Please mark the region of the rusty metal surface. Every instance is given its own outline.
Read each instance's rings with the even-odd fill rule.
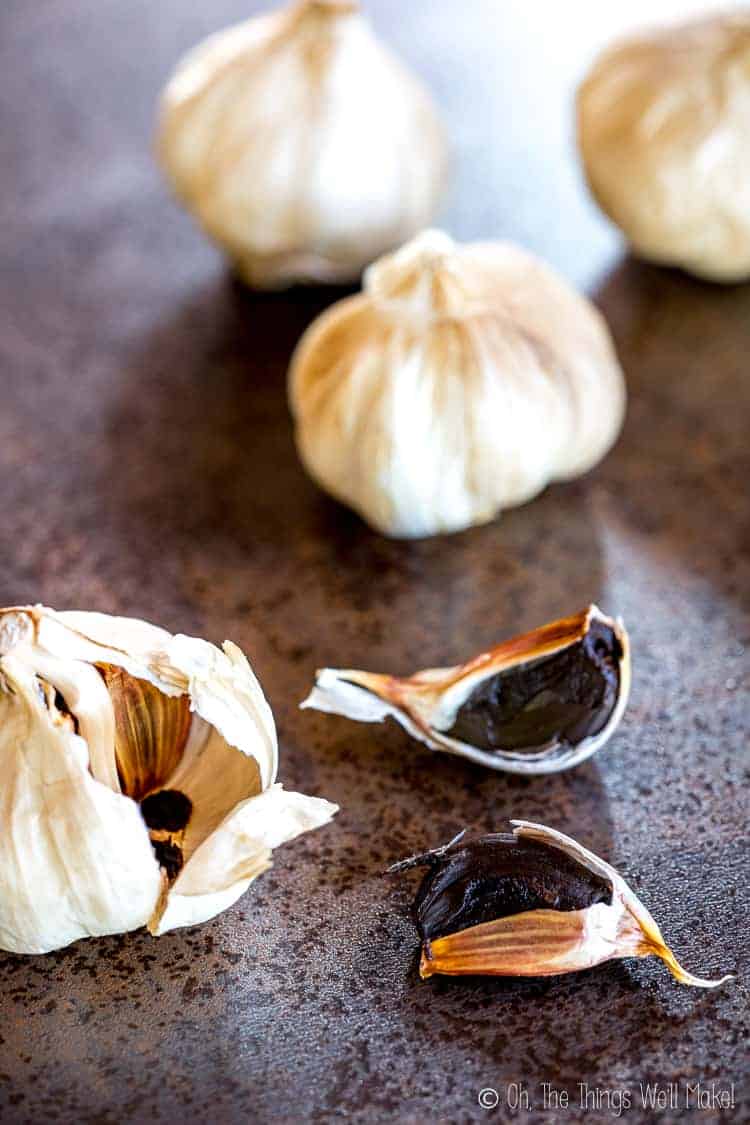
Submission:
[[[167,197],[148,154],[154,98],[176,56],[201,35],[254,9],[253,3],[5,0],[0,38],[2,272],[0,276],[0,605],[27,600],[136,615],[217,641],[230,636],[248,652],[277,714],[284,783],[341,803],[335,824],[283,848],[273,869],[228,913],[203,927],[154,940],[142,933],[77,945],[42,959],[0,955],[0,1118],[4,1122],[509,1120],[515,1082],[529,1093],[519,1121],[610,1121],[618,1089],[632,1094],[626,1120],[654,1120],[640,1105],[639,1083],[677,1083],[683,1118],[750,1121],[748,1077],[748,673],[750,287],[715,288],[620,258],[614,236],[587,202],[558,118],[589,46],[567,24],[545,29],[540,4],[508,4],[502,29],[490,2],[414,4],[372,2],[374,20],[435,86],[454,133],[457,173],[444,219],[459,236],[518,236],[591,291],[610,321],[628,378],[631,408],[620,444],[596,471],[477,531],[425,543],[389,543],[314,489],[294,457],[284,389],[285,366],[300,331],[336,292],[255,296],[232,284],[217,256]],[[539,819],[573,834],[621,868],[653,912],[685,966],[707,976],[734,969],[741,979],[713,994],[678,987],[656,961],[618,963],[572,977],[528,982],[416,978],[416,937],[406,911],[414,882],[392,883],[381,874],[393,859],[444,841],[464,825],[477,832],[503,827],[510,816]],[[529,782],[427,752],[393,725],[375,728],[296,709],[318,665],[341,663],[398,672],[461,659],[517,630],[579,608],[591,599],[625,618],[634,642],[634,690],[621,732],[598,757],[572,772]],[[734,1111],[685,1111],[686,1083],[734,1085]],[[568,1109],[544,1109],[544,1082],[569,1095]],[[483,1110],[476,1099],[485,1086],[499,1091],[499,1108]],[[600,1099],[579,1107],[581,1081]]]

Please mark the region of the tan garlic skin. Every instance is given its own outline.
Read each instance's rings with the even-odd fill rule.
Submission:
[[[656,956],[663,960],[678,982],[696,987],[714,988],[733,978],[730,974],[717,979],[700,978],[684,969],[667,945],[655,920],[615,869],[571,838],[551,828],[522,820],[512,820],[514,834],[562,852],[610,883],[612,890],[611,904],[598,903],[585,909],[568,911],[537,909],[486,922],[425,943],[420,962],[420,975],[423,979],[433,975],[551,976],[586,969],[610,960],[634,957]]]
[[[327,801],[284,790],[275,780],[279,760],[273,715],[245,656],[229,641],[220,649],[199,638],[173,634],[143,621],[88,612],[57,612],[41,605],[0,609],[0,901],[0,949],[29,954],[44,953],[85,937],[124,932],[145,926],[155,935],[208,920],[234,903],[256,877],[270,866],[273,848],[327,822],[337,810]]]
[[[367,269],[362,293],[331,306],[308,329],[293,355],[288,382],[299,456],[316,482],[386,536],[416,538],[457,531],[491,520],[502,510],[528,501],[552,481],[570,479],[586,472],[605,455],[620,431],[625,407],[624,381],[605,322],[593,305],[533,256],[508,243],[458,244],[439,231],[428,231]]]
[[[579,145],[589,185],[600,207],[622,231],[636,254],[655,262],[679,267],[709,281],[734,282],[750,277],[750,12],[741,10],[632,37],[604,52],[580,87],[577,100]]]
[[[244,281],[258,288],[275,288],[297,283],[331,283],[357,280],[365,266],[383,252],[400,244],[432,219],[443,190],[447,160],[443,130],[427,90],[372,33],[355,0],[304,0],[217,33],[190,52],[179,64],[162,97],[158,129],[158,155],[162,167],[178,198],[229,256]]]
[[[617,731],[628,702],[631,680],[630,640],[622,620],[607,617],[593,604],[582,611],[511,639],[455,667],[425,669],[407,677],[350,669],[318,669],[314,688],[301,706],[344,716],[361,722],[379,722],[392,717],[414,738],[435,750],[457,755],[494,770],[530,776],[558,772],[579,765],[603,747]],[[488,750],[455,737],[451,732],[460,709],[475,690],[497,676],[562,654],[581,643],[594,625],[609,628],[619,649],[617,672],[617,696],[608,719],[601,729],[572,744],[557,739],[533,752],[499,748]]]

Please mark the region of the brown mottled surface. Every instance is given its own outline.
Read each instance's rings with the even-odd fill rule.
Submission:
[[[518,1121],[611,1121],[607,1107],[581,1112],[577,1084],[633,1096],[627,1120],[654,1119],[638,1108],[640,1082],[706,1082],[734,1083],[736,1106],[723,1120],[750,1121],[748,746],[750,287],[718,289],[621,259],[616,238],[586,199],[570,148],[568,94],[594,46],[613,29],[612,5],[546,5],[539,1],[372,0],[374,21],[436,88],[454,140],[455,174],[443,221],[458,235],[518,237],[591,291],[611,322],[628,379],[631,406],[621,443],[598,470],[475,532],[416,544],[387,542],[315,490],[295,460],[285,400],[284,370],[296,337],[334,292],[255,296],[231,284],[217,256],[167,197],[148,153],[154,100],[175,58],[200,36],[260,6],[236,1],[5,0],[0,15],[0,208],[3,266],[0,276],[0,604],[30,600],[137,615],[218,641],[229,635],[249,653],[276,711],[285,783],[342,804],[336,823],[279,851],[275,868],[231,911],[204,927],[154,940],[142,933],[77,945],[47,958],[0,957],[0,1118],[4,1122],[476,1121],[508,1119],[508,1083],[524,1083],[532,1106]],[[510,816],[540,819],[580,837],[629,876],[689,969],[709,975],[734,968],[741,979],[713,994],[678,987],[658,962],[626,962],[546,981],[417,980],[415,932],[405,913],[412,887],[381,878],[391,860],[446,840],[457,829],[502,829]],[[317,665],[340,662],[399,673],[456,659],[593,600],[624,617],[632,632],[635,683],[621,733],[596,759],[573,772],[530,782],[499,775],[421,749],[396,726],[373,728],[297,709]],[[571,1109],[545,1113],[540,1082],[570,1093]],[[496,1113],[478,1107],[478,1090],[490,1086],[502,1096]],[[635,3],[628,18],[679,5]]]

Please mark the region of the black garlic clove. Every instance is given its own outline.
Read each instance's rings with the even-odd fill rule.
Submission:
[[[608,618],[592,605],[582,612],[514,638],[453,668],[423,670],[406,679],[355,670],[324,669],[317,674],[316,686],[303,705],[371,722],[393,717],[412,735],[432,748],[465,757],[491,768],[529,775],[560,771],[586,759],[607,742],[618,726],[626,706],[630,683],[630,656],[628,636],[621,621]]]
[[[466,842],[459,838],[444,847],[396,864],[392,871],[425,865],[429,868],[417,892],[413,910],[422,941],[420,975],[424,978],[436,974],[459,975],[538,976],[555,975],[588,968],[612,959],[656,955],[666,963],[677,980],[698,987],[715,987],[730,977],[710,980],[697,977],[684,970],[667,946],[654,919],[618,873],[604,861],[562,833],[531,822],[513,821],[513,835],[494,834]]]
[[[170,883],[176,879],[184,864],[183,848],[185,831],[193,812],[193,804],[189,797],[178,789],[161,789],[148,794],[140,803],[141,813],[148,829],[155,855]]]
[[[569,856],[555,851],[540,843],[510,834],[492,834],[456,846],[441,855],[433,864],[427,856],[430,867],[417,892],[414,909],[419,930],[423,939],[431,940],[482,923],[532,910],[547,909],[563,911],[584,909],[599,902],[612,903],[612,885]]]

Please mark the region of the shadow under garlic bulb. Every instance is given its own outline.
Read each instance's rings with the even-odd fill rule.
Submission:
[[[385,251],[394,248],[433,219],[443,189],[447,159],[442,127],[427,90],[374,35],[355,0],[300,0],[286,8],[257,17],[213,35],[183,58],[163,93],[158,130],[158,154],[163,169],[177,196],[228,255],[244,281],[258,288],[278,288],[298,282],[341,282],[358,280],[364,267]]]
[[[86,612],[57,612],[40,606],[0,609],[0,921],[0,948],[17,953],[45,953],[84,937],[124,932],[147,925],[153,935],[206,921],[234,903],[256,877],[270,866],[272,849],[304,832],[327,823],[338,809],[327,801],[285,791],[276,783],[277,747],[273,716],[247,660],[236,646],[227,641],[221,650],[201,639],[170,633],[141,621]]]
[[[614,45],[600,57],[578,91],[578,127],[579,145],[589,185],[601,208],[623,232],[636,254],[655,262],[680,267],[704,279],[729,282],[750,278],[750,11],[730,12],[678,26],[655,29]]]
[[[619,433],[625,408],[625,384],[606,324],[595,307],[534,256],[508,243],[459,244],[440,231],[426,231],[395,253],[381,259],[366,270],[362,293],[336,303],[313,322],[297,347],[290,367],[289,392],[299,454],[310,475],[336,498],[355,509],[372,526],[388,536],[414,538],[456,531],[492,520],[503,509],[529,501],[551,481],[571,479],[589,470],[607,452]]]

